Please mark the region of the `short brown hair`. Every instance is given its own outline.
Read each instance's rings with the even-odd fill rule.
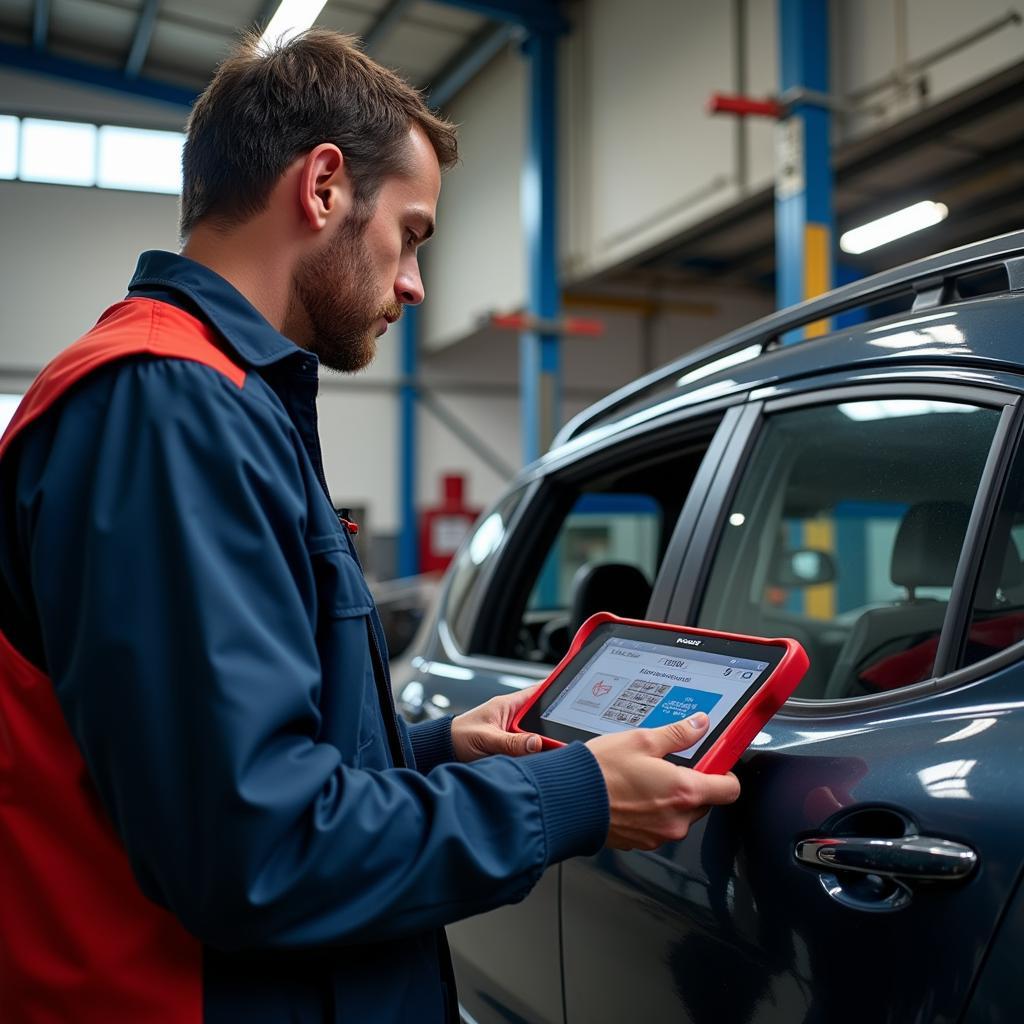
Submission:
[[[406,168],[409,127],[417,124],[429,138],[443,170],[454,164],[458,157],[455,126],[431,112],[420,93],[397,75],[373,61],[359,47],[354,37],[314,28],[276,46],[263,46],[254,32],[245,36],[237,49],[220,66],[190,113],[184,150],[180,229],[184,238],[201,219],[210,218],[223,225],[238,224],[264,209],[273,187],[292,161],[326,141],[341,149],[354,189],[357,212],[372,207],[384,179]]]

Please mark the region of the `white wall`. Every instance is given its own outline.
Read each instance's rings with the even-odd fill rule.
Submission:
[[[520,217],[520,166],[523,149],[525,80],[523,62],[513,49],[500,54],[460,95],[449,114],[458,124],[473,127],[460,133],[460,163],[445,175],[438,210],[438,235],[424,252],[425,285],[428,297],[423,319],[426,348],[440,347],[475,330],[481,316],[493,310],[506,310],[520,304],[525,287],[525,256]],[[437,248],[442,246],[442,259],[434,259]]]
[[[106,307],[122,299],[142,248],[178,249],[177,197],[20,182],[0,182],[0,302],[3,310],[0,361],[1,367],[37,370],[65,346],[91,328]]]
[[[582,11],[579,45],[587,47],[588,87],[582,98],[594,108],[587,120],[592,130],[586,150],[590,176],[588,209],[573,205],[573,215],[590,219],[591,247],[570,254],[576,273],[582,275],[610,267],[734,201],[738,196],[734,175],[735,135],[730,121],[707,118],[703,102],[715,88],[729,88],[734,80],[731,4],[689,0],[665,3],[660,0],[592,0]]]

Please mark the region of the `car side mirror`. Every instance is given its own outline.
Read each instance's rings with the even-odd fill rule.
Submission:
[[[771,584],[778,587],[793,588],[824,584],[834,581],[837,575],[835,562],[831,554],[820,550],[807,548],[783,551],[776,557],[772,574]]]

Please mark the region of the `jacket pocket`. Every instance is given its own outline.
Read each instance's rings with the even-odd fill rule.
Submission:
[[[351,766],[382,768],[389,766],[386,733],[370,641],[372,598],[358,565],[347,551],[335,546],[312,554],[316,578],[318,606],[317,625],[317,646],[321,661],[322,683],[319,704],[321,715],[321,739],[338,747],[344,763]]]

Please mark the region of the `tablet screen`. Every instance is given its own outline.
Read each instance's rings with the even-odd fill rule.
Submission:
[[[660,631],[619,627],[610,635],[607,627],[600,627],[562,674],[564,687],[557,682],[542,697],[531,722],[522,723],[561,740],[567,738],[565,729],[590,734],[605,734],[635,728],[655,728],[683,719],[699,711],[709,714],[710,726],[701,741],[675,755],[686,763],[716,737],[752,695],[767,680],[784,651],[777,647]]]

